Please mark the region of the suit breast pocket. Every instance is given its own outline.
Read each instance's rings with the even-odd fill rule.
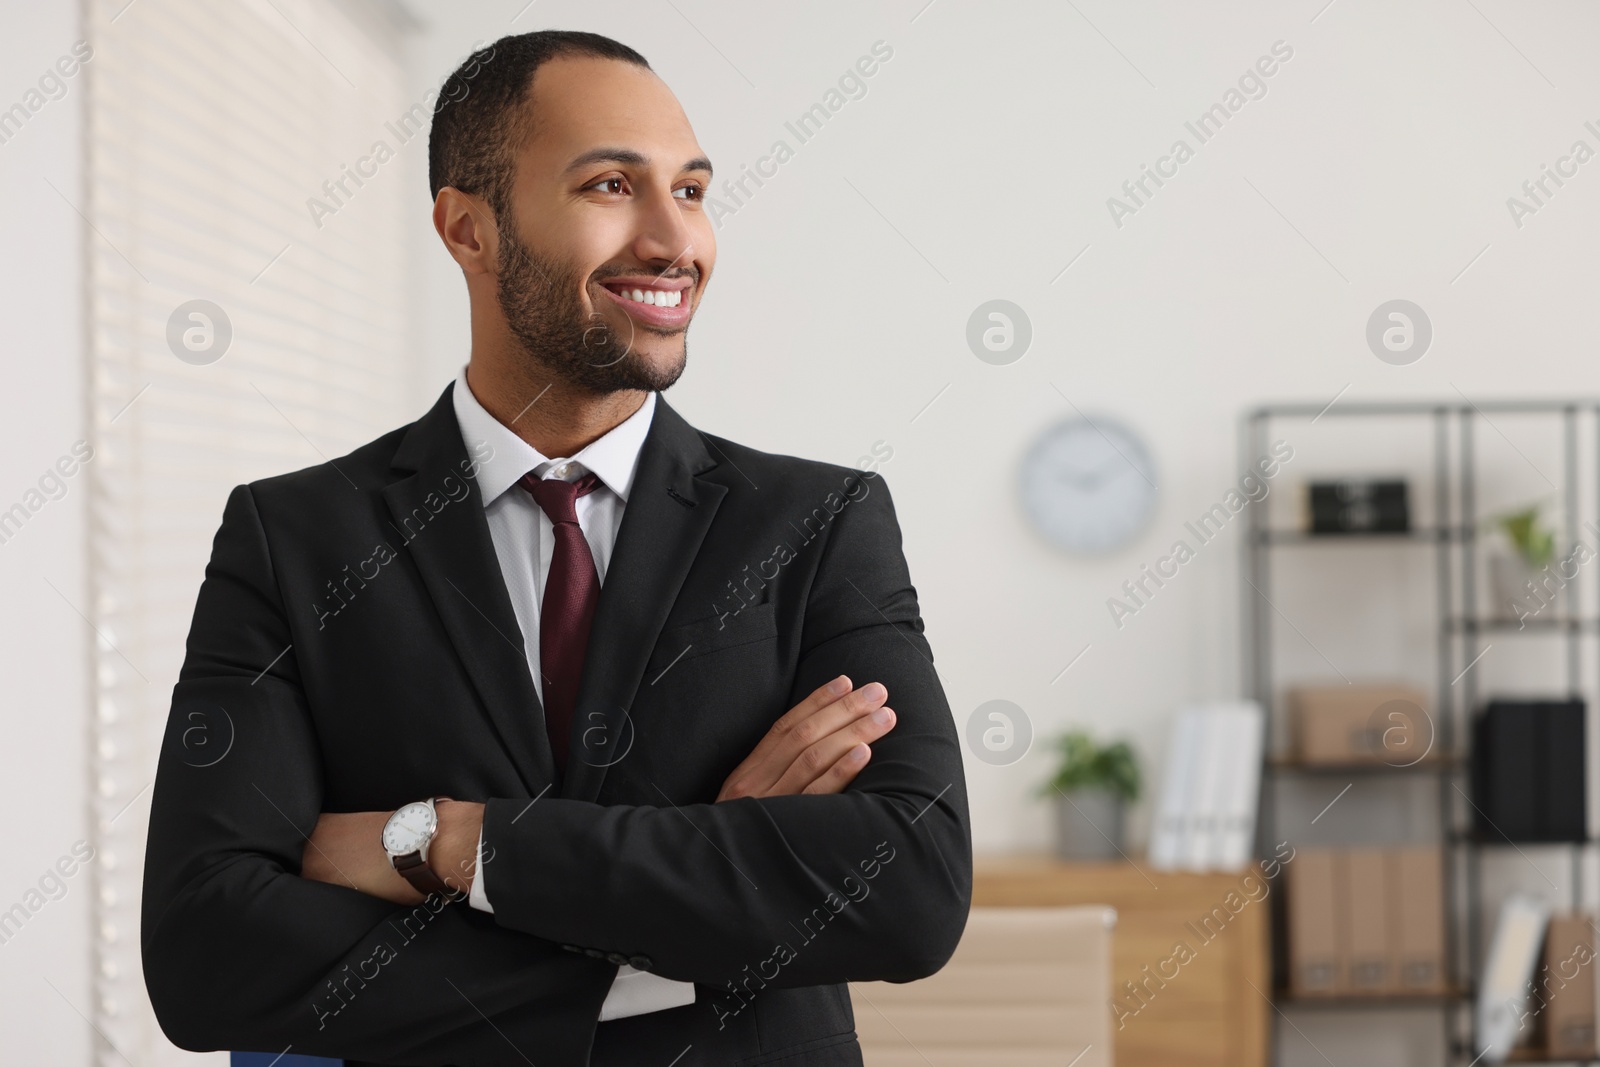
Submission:
[[[660,635],[646,669],[644,680],[649,684],[666,672],[707,656],[775,639],[778,635],[775,611],[771,602],[764,602],[745,607],[736,614],[719,615],[665,628]]]

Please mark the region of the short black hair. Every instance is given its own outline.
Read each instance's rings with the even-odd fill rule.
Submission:
[[[579,56],[614,59],[652,70],[647,60],[635,50],[606,36],[580,31],[546,30],[502,37],[486,47],[477,49],[444,81],[432,121],[429,144],[429,182],[433,199],[445,185],[485,198],[500,220],[508,217],[516,152],[533,133],[531,109],[523,108],[538,67],[552,58]]]

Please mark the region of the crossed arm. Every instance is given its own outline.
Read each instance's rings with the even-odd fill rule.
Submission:
[[[831,678],[875,678],[894,697],[896,717],[845,790],[821,753],[862,743],[860,707],[883,700],[870,686],[796,716],[813,726],[774,731],[731,776],[717,803],[677,807],[607,806],[566,799],[498,799],[444,817],[455,870],[481,819],[493,916],[464,907],[411,907],[304,869],[307,838],[320,840],[323,792],[316,734],[292,654],[281,655],[291,638],[254,496],[243,486],[231,496],[203,585],[158,770],[146,864],[143,935],[146,981],[159,1021],[176,1044],[189,1049],[260,1049],[399,1061],[444,1060],[464,1066],[503,1060],[506,1044],[547,1050],[554,1063],[582,1056],[615,970],[612,965],[559,949],[567,942],[648,956],[661,976],[723,987],[756,970],[777,987],[922,976],[942,966],[960,937],[970,896],[970,846],[958,743],[922,632],[882,483],[839,516],[813,583],[792,701],[801,709]],[[182,743],[195,708],[227,707],[235,732],[231,754],[216,766],[198,767]]]
[[[729,776],[718,794],[717,803],[740,798],[841,793],[868,763],[872,743],[894,727],[894,711],[886,705],[887,691],[879,682],[853,689],[849,678],[842,675],[820,687],[774,723],[757,747]],[[306,843],[302,858],[301,877],[348,887],[397,904],[421,904],[425,896],[395,872],[378,840],[390,811],[322,813]],[[439,826],[429,853],[429,866],[446,884],[463,896],[471,892],[477,873],[477,847],[483,827],[485,804],[450,800],[438,803]]]

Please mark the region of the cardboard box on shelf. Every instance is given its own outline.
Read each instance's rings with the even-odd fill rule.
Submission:
[[[1287,900],[1290,991],[1299,996],[1337,995],[1348,991],[1340,950],[1342,940],[1338,926],[1338,893],[1336,886],[1337,850],[1302,848],[1297,850],[1295,861],[1286,868],[1289,895]]]
[[[1391,896],[1389,882],[1390,850],[1363,847],[1342,850],[1336,863],[1342,863],[1345,876],[1335,882],[1342,891],[1340,927],[1346,932],[1345,944],[1346,972],[1351,992],[1358,994],[1387,993],[1395,990],[1396,948],[1391,932],[1390,910]]]
[[[1287,921],[1290,991],[1296,996],[1437,995],[1449,990],[1449,977],[1445,971],[1446,936],[1443,909],[1443,852],[1437,845],[1421,846],[1301,849],[1289,869]]]
[[[1546,1054],[1553,1059],[1564,1057],[1585,1058],[1596,1054],[1596,989],[1594,969],[1600,962],[1595,959],[1595,933],[1587,916],[1552,916],[1547,929],[1543,962],[1536,978],[1532,1007],[1537,1008],[1542,999]]]
[[[1389,878],[1396,963],[1396,989],[1411,994],[1435,994],[1444,992],[1447,986],[1445,970],[1445,928],[1443,912],[1443,885],[1442,852],[1437,846],[1412,846],[1389,850]]]
[[[1295,757],[1308,765],[1382,763],[1402,767],[1438,758],[1427,698],[1419,689],[1401,684],[1377,685],[1302,686],[1289,689],[1288,698]]]

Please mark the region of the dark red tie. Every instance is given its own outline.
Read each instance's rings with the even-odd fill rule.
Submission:
[[[540,666],[546,726],[558,771],[565,774],[570,734],[592,621],[601,588],[590,549],[576,518],[575,501],[600,486],[600,479],[591,472],[571,483],[557,478],[540,479],[531,473],[519,480],[553,523],[554,549],[540,609]]]

